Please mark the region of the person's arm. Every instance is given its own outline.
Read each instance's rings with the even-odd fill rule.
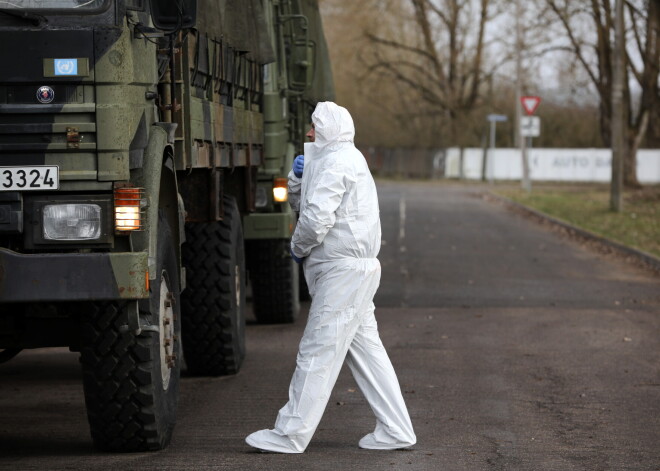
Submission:
[[[288,201],[293,211],[298,212],[300,211],[300,206],[301,188],[302,180],[296,176],[292,169],[288,175]]]
[[[330,228],[334,225],[336,218],[335,214],[347,189],[346,183],[349,179],[344,168],[342,170],[336,161],[334,164],[320,170],[318,177],[310,186],[308,190],[311,194],[305,207],[301,213],[293,236],[291,246],[293,254],[300,259],[307,257],[313,248],[321,244]]]

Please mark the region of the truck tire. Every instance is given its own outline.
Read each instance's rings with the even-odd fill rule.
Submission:
[[[245,355],[245,281],[246,275],[244,245],[240,213],[233,197],[224,196],[225,215],[222,221],[206,223],[186,223],[186,242],[182,248],[182,256],[187,275],[187,287],[182,295],[183,349],[188,372],[193,375],[214,376],[234,374],[239,371]]]
[[[159,218],[156,279],[150,283],[149,312],[140,311],[140,325],[158,326],[158,332],[144,331],[139,335],[127,330],[128,318],[128,304],[116,302],[93,304],[93,311],[82,316],[82,339],[81,358],[85,399],[92,437],[96,447],[105,451],[131,452],[163,449],[168,445],[175,425],[181,360],[180,345],[179,269],[173,239],[166,218],[161,214]]]
[[[255,317],[259,323],[293,323],[298,316],[300,308],[299,295],[299,266],[292,260],[289,250],[290,240],[282,239],[266,239],[262,240],[251,240],[246,244],[248,253],[250,280],[252,287],[253,305]]]

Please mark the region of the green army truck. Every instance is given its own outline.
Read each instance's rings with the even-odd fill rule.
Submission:
[[[244,357],[246,280],[249,275],[256,318],[262,322],[293,322],[298,312],[298,268],[287,253],[295,218],[286,202],[286,177],[295,155],[302,151],[305,129],[315,102],[334,98],[317,0],[0,0],[0,175],[0,361],[6,361],[22,349],[63,346],[80,353],[85,398],[92,439],[99,449],[118,451],[156,450],[167,446],[175,424],[180,372],[184,363],[190,375],[236,374]]]

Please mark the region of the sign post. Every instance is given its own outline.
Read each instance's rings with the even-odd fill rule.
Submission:
[[[482,169],[482,179],[485,180],[486,173],[488,176],[489,182],[493,183],[493,166],[496,132],[496,122],[506,122],[508,119],[506,115],[494,114],[488,114],[487,119],[490,123],[490,152],[486,156],[486,161],[483,162]]]
[[[528,116],[520,116],[519,126],[523,170],[522,186],[526,191],[531,192],[531,182],[529,166],[528,152],[528,148],[531,148],[532,143],[531,138],[540,136],[540,117],[532,116],[540,104],[541,98],[537,96],[520,96],[520,103]],[[527,145],[525,145],[525,139],[527,139]]]

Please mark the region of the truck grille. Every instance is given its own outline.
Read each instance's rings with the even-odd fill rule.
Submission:
[[[55,92],[55,101],[50,104],[38,104],[36,98],[37,85],[0,86],[0,165],[40,165],[45,163],[46,158],[58,160],[71,154],[92,153],[96,151],[96,134],[94,90],[92,85],[70,85],[61,83],[51,86]]]

